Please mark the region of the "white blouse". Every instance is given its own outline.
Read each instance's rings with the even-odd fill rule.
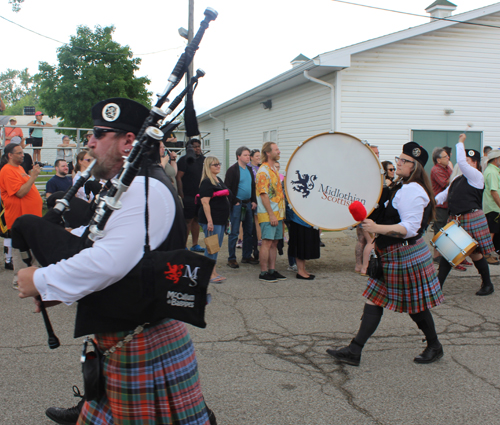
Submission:
[[[467,163],[466,158],[465,149],[463,144],[459,142],[456,145],[457,159],[457,163],[462,173],[466,178],[469,184],[473,187],[479,189],[484,189],[484,177],[482,173],[474,167]],[[452,183],[442,192],[435,196],[436,204],[441,205],[446,201],[448,197],[448,191]]]
[[[420,184],[412,182],[408,184],[403,184],[402,188],[397,191],[392,202],[394,207],[398,210],[401,220],[400,224],[406,229],[407,233],[404,238],[407,239],[416,236],[421,226],[424,210],[430,201],[429,197],[424,189]]]

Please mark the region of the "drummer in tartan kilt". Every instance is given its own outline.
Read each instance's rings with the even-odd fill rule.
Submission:
[[[488,226],[487,220],[482,210],[482,202],[484,186],[484,178],[480,166],[480,153],[475,150],[464,148],[465,134],[461,134],[456,146],[457,160],[462,175],[455,178],[448,188],[436,196],[436,203],[441,204],[448,200],[449,212],[448,222],[455,219],[468,234],[477,241],[478,247],[470,256],[482,279],[482,285],[475,295],[482,296],[490,295],[495,291],[490,278],[489,265],[484,256],[493,252],[494,248]],[[438,277],[442,288],[446,278],[451,270],[451,266],[445,258],[441,257],[439,268]]]
[[[408,314],[425,335],[427,343],[425,350],[413,360],[418,363],[431,363],[443,357],[443,348],[438,339],[430,309],[442,303],[443,297],[430,251],[422,236],[433,214],[435,204],[430,180],[424,169],[428,156],[427,151],[413,141],[403,145],[403,152],[397,161],[397,175],[401,178],[402,184],[395,187],[389,194],[387,203],[380,201],[382,210],[377,223],[367,218],[362,223],[363,228],[369,232],[379,234],[375,241],[377,253],[381,260],[383,272],[383,276],[376,278],[370,277],[363,295],[367,300],[364,309],[360,327],[357,334],[348,346],[335,350],[328,348],[327,352],[339,362],[359,366],[363,346],[375,331],[382,317],[384,308],[394,311]]]

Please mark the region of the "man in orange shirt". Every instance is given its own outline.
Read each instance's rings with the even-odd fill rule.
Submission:
[[[24,138],[22,129],[17,127],[13,128],[14,127],[5,127],[5,145],[9,144],[10,143],[12,138],[16,136],[20,137],[22,141],[21,140],[21,145]],[[15,117],[11,117],[9,121],[9,125],[13,126],[17,125],[17,120]]]
[[[31,214],[41,216],[43,201],[34,183],[40,172],[39,164],[34,166],[29,176],[21,166],[24,159],[24,155],[22,147],[16,144],[11,143],[5,147],[3,154],[0,161],[0,193],[5,209],[5,219],[9,231],[15,220],[20,216],[26,214]],[[11,238],[4,238],[5,264],[6,269],[13,270],[11,247]]]

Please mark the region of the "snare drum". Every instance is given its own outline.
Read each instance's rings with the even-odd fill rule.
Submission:
[[[290,205],[298,216],[307,223],[315,227],[326,230],[344,230],[357,224],[349,211],[349,205],[354,201],[360,201],[365,207],[369,215],[376,207],[382,191],[384,170],[377,157],[366,143],[348,134],[340,133],[324,133],[312,137],[304,142],[294,151],[287,164],[285,183],[286,194]]]
[[[460,263],[477,248],[478,244],[456,221],[452,220],[435,235],[431,242],[432,246],[434,246],[452,266],[456,266]]]

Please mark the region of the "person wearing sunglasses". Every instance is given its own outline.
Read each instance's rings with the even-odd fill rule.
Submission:
[[[394,165],[389,161],[382,161],[382,165],[384,169],[385,185],[386,187],[390,187],[393,183],[395,179],[395,172],[396,170]]]
[[[101,364],[105,393],[97,401],[85,402],[74,410],[51,408],[45,414],[58,423],[96,424],[100,423],[169,424],[180,423],[204,425],[209,423],[209,415],[200,386],[196,355],[186,324],[169,318],[157,319],[147,318],[157,314],[149,303],[139,302],[135,294],[141,293],[144,283],[134,275],[134,270],[148,267],[144,257],[146,232],[145,219],[147,213],[149,246],[152,250],[169,251],[178,250],[184,252],[187,230],[178,198],[159,162],[159,146],[151,150],[151,162],[139,172],[120,199],[121,208],[114,211],[106,225],[103,236],[70,258],[42,268],[31,267],[20,270],[17,274],[20,298],[42,296],[44,301],[59,301],[69,304],[78,302],[74,337],[93,334],[100,351],[113,350]],[[124,156],[129,155],[138,134],[150,112],[148,108],[132,100],[121,98],[112,98],[97,103],[92,109],[92,118],[96,129],[88,144],[91,157],[97,160],[93,170],[95,178],[109,180],[116,176],[124,164]],[[76,417],[67,417],[76,411]],[[193,268],[196,260],[191,257]],[[109,301],[111,291],[113,302]],[[146,192],[148,209],[145,204]]]
[[[224,236],[230,214],[230,203],[229,198],[231,194],[226,185],[218,176],[221,170],[221,163],[215,156],[207,156],[204,163],[201,181],[199,188],[199,199],[202,203],[198,213],[198,220],[206,237],[217,235],[220,248],[222,245]],[[213,267],[210,283],[222,283],[226,278],[220,275],[216,270],[216,266]],[[218,253],[211,254],[205,249],[205,256],[217,262]]]
[[[75,174],[73,181],[74,185],[81,175],[88,167],[93,159],[87,150],[78,153],[76,157],[76,164],[74,168]],[[85,185],[78,190],[76,197],[86,201],[91,202],[94,197],[94,194],[91,190],[87,195],[86,187],[88,182],[94,180],[92,176],[85,184]]]
[[[472,149],[465,149],[464,145],[466,134],[461,134],[456,146],[457,160],[462,174],[454,179],[447,189],[436,196],[436,204],[441,205],[447,201],[449,209],[448,222],[452,220],[458,221],[461,227],[479,244],[470,256],[482,279],[481,288],[475,293],[479,296],[491,295],[495,291],[490,278],[489,266],[485,257],[495,251],[488,226],[488,222],[483,211],[483,196],[485,185],[485,178],[480,170],[480,153]],[[442,288],[451,268],[447,259],[440,257],[438,277]],[[498,168],[494,177],[498,181]]]
[[[403,151],[400,157],[396,157],[397,174],[402,180],[402,184],[393,189],[387,203],[381,203],[382,211],[376,222],[366,218],[361,224],[366,231],[378,235],[375,240],[377,254],[381,262],[382,275],[378,274],[370,277],[363,295],[367,299],[358,332],[349,345],[339,349],[328,349],[327,352],[339,362],[359,366],[363,348],[380,323],[384,308],[401,313],[407,313],[426,337],[427,346],[422,353],[414,358],[414,362],[426,364],[436,361],[443,356],[443,349],[437,335],[430,309],[441,304],[443,297],[430,251],[422,236],[432,216],[435,204],[431,184],[424,168],[429,155],[424,148],[413,142],[403,145]]]

